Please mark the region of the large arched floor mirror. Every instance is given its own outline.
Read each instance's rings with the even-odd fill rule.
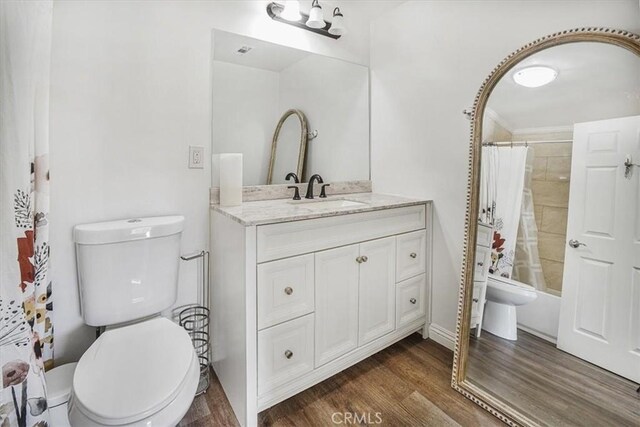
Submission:
[[[481,87],[475,102],[472,123],[465,251],[459,306],[452,386],[510,425],[637,425],[640,418],[640,185],[640,36],[625,31],[586,28],[565,31],[541,38],[519,49],[497,66]]]

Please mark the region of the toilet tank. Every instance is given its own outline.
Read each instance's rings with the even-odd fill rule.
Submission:
[[[177,299],[180,241],[185,217],[179,216],[160,217],[142,218],[78,225],[74,227],[73,234],[76,247],[76,257],[82,316],[86,324],[93,326],[105,326],[134,320],[158,313],[171,307]]]

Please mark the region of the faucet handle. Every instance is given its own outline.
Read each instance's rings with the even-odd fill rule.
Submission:
[[[325,190],[326,187],[330,186],[330,184],[323,184],[321,187],[321,191],[319,197],[322,198],[326,198],[327,196]]]
[[[299,190],[298,186],[289,186],[286,188],[291,189],[295,189],[295,194],[294,192],[293,200],[301,200],[300,193],[299,195]]]

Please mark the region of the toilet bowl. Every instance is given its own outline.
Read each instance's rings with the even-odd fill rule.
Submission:
[[[524,305],[537,299],[537,292],[532,286],[510,279],[489,274],[487,280],[486,303],[483,320],[483,330],[503,338],[510,340],[517,340],[517,325],[516,306]]]
[[[70,424],[74,426],[98,426],[177,425],[189,408],[194,397],[198,383],[200,367],[189,336],[183,329],[166,318],[158,317],[143,322],[105,331],[82,356],[75,370],[68,411]]]
[[[52,391],[58,397],[53,411],[57,421],[53,426],[176,426],[188,410],[195,396],[200,376],[200,365],[189,334],[181,327],[159,314],[175,304],[177,292],[180,240],[184,219],[181,215],[171,217],[139,218],[76,226],[74,232],[82,313],[85,323],[91,326],[104,326],[105,330],[82,356],[75,367],[60,367],[51,371],[53,382]]]

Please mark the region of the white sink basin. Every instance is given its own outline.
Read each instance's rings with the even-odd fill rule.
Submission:
[[[335,209],[351,207],[355,207],[367,205],[367,203],[344,199],[318,199],[311,201],[290,201],[289,203],[293,204],[297,206],[302,207],[309,209]]]

